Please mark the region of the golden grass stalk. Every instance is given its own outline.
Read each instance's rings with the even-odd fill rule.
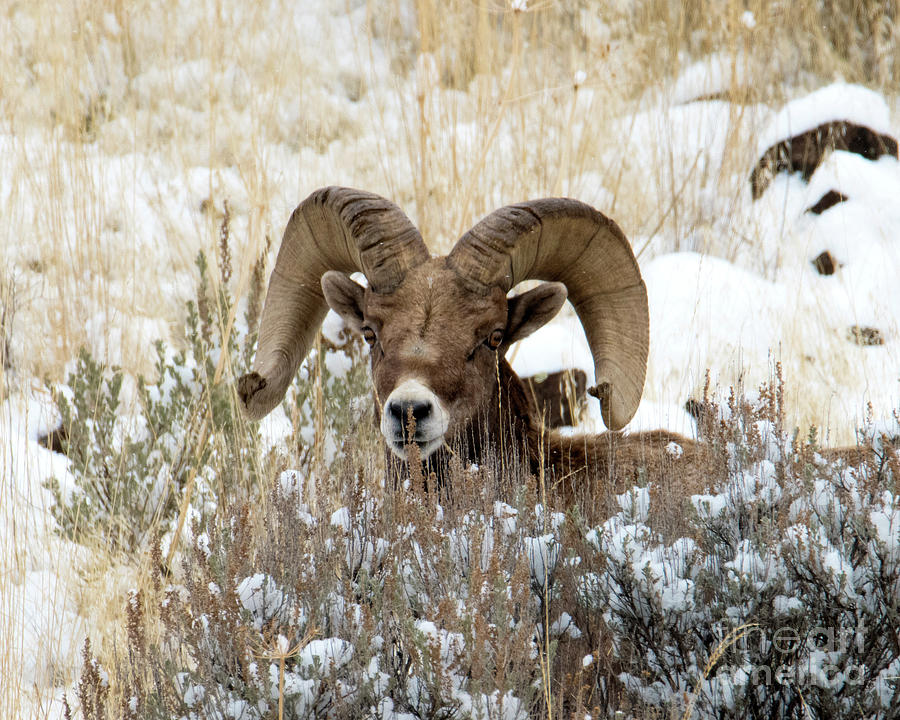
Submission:
[[[682,720],[690,720],[702,684],[707,678],[724,654],[730,647],[747,634],[751,629],[759,626],[759,623],[746,623],[732,629],[714,649],[704,669],[702,677],[698,683],[696,688],[689,701],[682,716]]]

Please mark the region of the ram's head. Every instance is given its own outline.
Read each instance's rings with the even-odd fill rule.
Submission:
[[[316,191],[296,208],[287,226],[266,297],[253,371],[239,379],[239,393],[249,416],[260,419],[279,403],[310,348],[329,306],[369,343],[377,413],[386,444],[397,456],[404,457],[407,443],[416,442],[423,457],[466,433],[477,419],[491,420],[506,349],[550,320],[568,297],[580,318],[593,354],[597,386],[591,392],[600,399],[607,427],[618,430],[632,418],[642,394],[648,348],[648,311],[646,291],[629,244],[616,224],[589,206],[569,199],[545,199],[509,206],[491,213],[463,236],[447,256],[431,257],[417,229],[396,205],[378,195],[334,186]],[[522,294],[506,297],[511,288],[528,279],[547,281]],[[365,289],[348,276],[361,271],[369,282]]]

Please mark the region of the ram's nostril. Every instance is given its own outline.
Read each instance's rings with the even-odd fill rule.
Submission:
[[[393,401],[388,404],[387,410],[390,416],[403,427],[405,428],[411,417],[414,422],[418,424],[430,417],[433,411],[433,406],[431,401]]]
[[[419,422],[431,415],[432,411],[432,405],[430,401],[426,401],[422,402],[415,402],[411,404],[412,415],[416,422]]]

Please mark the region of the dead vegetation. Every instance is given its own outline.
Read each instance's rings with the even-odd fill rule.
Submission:
[[[296,40],[296,27],[282,20],[297,3],[254,5],[131,4],[106,0],[88,5],[37,0],[0,10],[3,144],[2,257],[17,281],[0,289],[1,397],[28,389],[35,377],[62,383],[79,348],[88,345],[102,368],[119,363],[130,378],[154,373],[153,339],[184,350],[184,300],[195,295],[197,252],[216,258],[226,197],[233,229],[229,280],[233,297],[249,297],[248,318],[259,318],[269,240],[289,210],[311,188],[334,180],[376,189],[409,205],[425,234],[446,245],[486,209],[527,197],[564,193],[597,202],[596,173],[610,189],[610,208],[628,229],[680,238],[708,227],[703,203],[663,157],[650,178],[606,128],[620,117],[629,131],[644,101],[693,60],[724,51],[730,72],[761,68],[752,86],[730,90],[736,140],[747,101],[779,105],[786,95],[839,75],[897,96],[897,8],[885,3],[686,2],[570,3],[433,2],[339,3],[322,30],[329,52]],[[240,499],[224,479],[214,500],[196,490],[210,466],[185,466],[194,490],[177,495],[184,554],[119,552],[95,538],[126,521],[75,519],[93,560],[87,573],[66,550],[47,563],[38,540],[6,545],[2,558],[0,714],[16,718],[57,711],[58,686],[75,681],[76,656],[53,655],[53,685],[33,687],[19,675],[23,662],[45,639],[23,646],[18,633],[29,570],[66,576],[66,593],[46,602],[50,646],[67,631],[65,607],[75,602],[91,630],[79,691],[66,693],[73,717],[174,717],[227,707],[212,688],[253,681],[249,662],[263,670],[269,717],[289,717],[291,681],[315,681],[318,716],[362,706],[363,694],[342,699],[348,675],[311,672],[301,651],[329,636],[351,638],[361,647],[346,673],[364,673],[363,659],[377,657],[401,712],[462,714],[459,698],[443,694],[449,678],[465,676],[469,694],[518,687],[529,714],[657,717],[682,714],[643,691],[659,680],[677,697],[692,697],[719,660],[737,673],[747,656],[726,653],[709,617],[733,617],[811,633],[816,622],[850,629],[855,621],[831,573],[794,547],[792,571],[803,583],[779,588],[714,570],[741,557],[743,538],[767,553],[775,531],[802,521],[853,547],[855,567],[885,599],[892,574],[872,574],[878,537],[866,512],[889,512],[872,498],[896,490],[897,466],[872,434],[844,459],[863,464],[855,486],[805,437],[784,475],[802,488],[836,487],[839,499],[865,498],[837,531],[821,506],[801,506],[800,518],[753,497],[721,521],[698,513],[691,495],[711,493],[736,458],[764,456],[763,433],[715,417],[708,478],[667,473],[649,489],[648,528],[668,541],[691,537],[711,560],[695,597],[710,615],[667,616],[624,561],[596,551],[577,521],[580,499],[556,505],[547,476],[511,473],[512,459],[452,470],[453,492],[429,496],[384,486],[378,440],[354,403],[355,384],[333,379],[319,363],[285,409],[294,437],[288,452],[255,457],[239,442],[222,451],[221,437],[188,443],[187,453],[230,460],[221,477],[242,482]],[[867,712],[888,717],[898,705],[894,670],[876,670],[898,652],[885,628],[900,625],[889,604],[874,609],[862,646],[876,661],[849,711],[796,679],[738,717]],[[261,623],[235,601],[235,573],[260,569],[283,580],[292,599],[307,598],[308,625],[298,626],[288,614]],[[510,510],[492,503],[506,497],[522,518],[523,538],[547,535],[554,519],[537,502],[566,511],[555,574],[532,578],[528,546],[501,535]],[[481,641],[444,666],[444,634],[426,635],[418,619]],[[272,500],[279,470],[292,467],[304,478],[300,500]],[[590,583],[609,567],[636,589],[629,599]],[[744,142],[733,143],[716,183],[739,173],[745,187]],[[242,325],[244,306],[206,323],[210,332]],[[569,612],[582,637],[550,632],[558,610]],[[208,706],[185,707],[193,680],[208,683]],[[773,616],[775,599],[791,596],[807,607]],[[331,512],[352,507],[350,531],[331,523]],[[195,500],[211,501],[190,540]],[[362,461],[331,467],[335,446]],[[707,250],[755,241],[723,234]],[[787,659],[794,669],[810,658],[800,644]],[[887,706],[865,705],[879,681]],[[31,529],[9,504],[16,527]],[[380,78],[382,50],[392,71]],[[450,555],[451,537],[467,552]],[[136,587],[133,600],[113,588]],[[366,493],[381,504],[368,514]],[[446,133],[461,120],[468,133]],[[605,508],[622,508],[610,493]],[[744,582],[743,595],[724,594]]]
[[[883,491],[897,492],[898,457],[880,435],[854,453],[828,454],[809,438],[792,437],[783,427],[784,380],[778,375],[751,398],[736,390],[723,407],[706,397],[700,422],[710,451],[684,475],[675,470],[611,496],[605,516],[595,518],[591,488],[566,500],[512,456],[490,454],[479,467],[450,463],[448,484],[436,489],[421,471],[412,471],[403,487],[391,487],[379,462],[351,437],[329,475],[315,479],[298,471],[274,472],[262,498],[223,505],[196,525],[179,567],[167,567],[157,543],[147,584],[126,600],[127,638],[116,646],[114,665],[99,666],[89,645],[79,691],[85,718],[216,716],[240,711],[247,717],[295,718],[364,716],[557,718],[679,714],[690,708],[728,718],[793,717],[796,703],[826,715],[854,705],[888,718],[900,692],[886,677],[900,660],[900,639],[877,629],[895,622],[900,560],[878,526],[877,513],[897,511],[881,504]],[[852,607],[833,604],[844,582],[859,588],[875,582],[869,599]],[[828,551],[845,555],[854,577],[837,576],[822,564]],[[807,674],[811,656],[832,647],[822,677]],[[313,509],[308,502],[311,481],[328,501]],[[757,642],[791,630],[790,644]],[[824,532],[812,547],[797,534]],[[870,539],[866,549],[854,545],[857,532]],[[772,680],[776,672],[793,677],[789,685]]]

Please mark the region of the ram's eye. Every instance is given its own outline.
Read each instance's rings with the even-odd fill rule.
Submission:
[[[362,337],[369,346],[373,346],[376,341],[376,334],[370,327],[366,326],[361,329]]]
[[[490,335],[487,340],[487,345],[493,350],[497,350],[501,344],[503,340],[504,336],[504,332],[498,329],[493,331]]]

